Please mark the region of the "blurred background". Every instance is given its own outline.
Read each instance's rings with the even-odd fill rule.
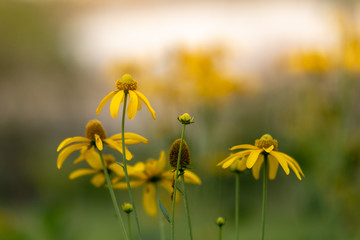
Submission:
[[[0,213],[0,239],[72,240],[119,239],[120,235],[107,188],[95,188],[89,181],[90,177],[68,180],[70,172],[86,165],[73,165],[76,154],[71,155],[60,171],[56,168],[57,146],[64,138],[83,135],[87,121],[97,118],[101,120],[109,136],[120,132],[121,118],[111,119],[107,104],[98,117],[94,112],[102,98],[115,88],[115,81],[128,72],[138,81],[139,89],[150,101],[158,116],[155,122],[145,107],[139,112],[134,120],[126,121],[126,131],[135,132],[149,139],[149,144],[128,147],[135,155],[132,163],[158,157],[161,150],[169,151],[172,141],[180,137],[181,127],[176,118],[185,111],[195,117],[195,123],[187,127],[185,136],[192,154],[192,169],[203,181],[202,186],[188,186],[195,239],[217,239],[216,218],[222,216],[228,221],[223,229],[224,239],[234,239],[234,195],[235,175],[215,165],[229,155],[229,147],[244,143],[252,144],[266,132],[279,141],[279,150],[295,158],[307,176],[300,182],[292,172],[288,177],[280,168],[277,178],[269,183],[266,238],[275,240],[302,239],[360,239],[360,108],[360,5],[355,1],[193,1],[57,0],[1,0],[0,5]],[[260,232],[262,181],[255,181],[249,171],[241,175],[240,239],[258,239]],[[142,187],[134,191],[144,239],[159,239],[157,218],[148,217],[141,206]],[[180,240],[188,236],[182,202],[178,204],[176,234]],[[120,205],[129,199],[126,191],[116,191]],[[166,192],[161,191],[162,200],[170,211],[170,199]],[[165,230],[170,234],[170,225]]]

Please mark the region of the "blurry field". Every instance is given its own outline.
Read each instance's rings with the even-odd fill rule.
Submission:
[[[45,1],[1,1],[0,6],[0,100],[1,108],[0,131],[0,239],[9,240],[17,239],[36,240],[120,239],[120,235],[107,189],[93,187],[87,177],[69,181],[68,175],[79,166],[71,165],[77,154],[71,155],[60,171],[56,169],[57,146],[64,139],[71,136],[83,136],[87,121],[97,118],[101,121],[109,136],[120,132],[120,118],[111,119],[107,104],[99,116],[94,113],[103,96],[114,88],[115,81],[125,73],[131,74],[139,82],[139,90],[147,96],[158,116],[155,122],[146,110],[141,110],[134,120],[126,120],[126,131],[135,132],[149,139],[149,144],[128,147],[135,156],[131,164],[159,156],[161,150],[168,152],[172,142],[181,136],[181,127],[176,118],[185,111],[194,117],[195,123],[188,126],[185,135],[192,157],[192,170],[202,178],[202,186],[187,186],[195,239],[217,239],[218,230],[215,221],[220,215],[228,221],[223,229],[223,239],[234,239],[234,195],[235,175],[215,165],[229,155],[229,147],[244,143],[252,144],[266,132],[279,141],[279,150],[288,154],[298,161],[306,177],[300,182],[292,171],[288,177],[280,168],[276,180],[269,182],[266,239],[272,240],[305,239],[351,240],[360,238],[360,112],[360,31],[359,6],[349,1],[341,6],[335,2],[324,6],[314,1],[305,6],[329,17],[322,20],[331,26],[332,35],[322,43],[284,43],[284,49],[275,47],[262,38],[262,56],[245,47],[219,38],[211,42],[181,42],[167,45],[156,53],[144,50],[143,54],[129,57],[125,54],[128,42],[118,42],[123,47],[113,56],[103,54],[94,42],[93,51],[80,58],[74,52],[78,42],[66,34],[74,34],[71,21],[77,26],[101,4],[95,1],[84,4],[69,1],[53,3]],[[255,181],[249,170],[241,175],[240,198],[240,239],[258,239],[260,232],[262,181]],[[158,220],[145,214],[142,205],[142,187],[134,191],[144,239],[159,239]],[[176,239],[186,239],[187,231],[183,203],[179,202],[176,209]],[[146,3],[135,5],[123,2],[123,6],[140,15],[146,12]],[[119,204],[129,201],[127,191],[116,191]],[[170,212],[170,197],[164,190],[160,197]],[[262,8],[260,3],[252,7],[237,5],[240,10]],[[237,24],[224,17],[224,21],[237,32]],[[144,41],[137,38],[134,49]],[[170,235],[170,225],[166,224],[166,233]],[[204,4],[203,12],[208,13]],[[116,3],[108,1],[109,6]]]

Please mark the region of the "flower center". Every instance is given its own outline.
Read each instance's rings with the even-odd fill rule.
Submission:
[[[95,134],[99,135],[101,139],[106,139],[106,133],[103,127],[100,122],[101,121],[95,120],[91,120],[86,126],[85,137],[86,137],[92,140],[95,139]]]
[[[262,149],[265,148],[265,149],[273,145],[274,147],[273,151],[274,150],[277,151],[278,149],[278,144],[277,140],[273,139],[271,135],[267,134],[264,134],[260,139],[256,139],[255,144],[255,146]]]
[[[119,90],[136,90],[137,88],[137,84],[136,80],[134,80],[130,74],[124,74],[121,79],[116,81],[116,88]]]
[[[180,145],[181,139],[178,139],[174,141],[170,149],[169,156],[169,161],[171,166],[175,168],[177,167],[177,163]],[[180,168],[186,167],[186,166],[190,164],[190,152],[187,144],[185,140],[183,140],[183,142],[180,159]]]

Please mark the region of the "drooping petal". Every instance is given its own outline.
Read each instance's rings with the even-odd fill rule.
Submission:
[[[137,134],[129,132],[125,132],[127,133],[124,133],[125,143],[127,145],[131,145],[141,143],[148,143],[149,141],[145,138]],[[122,141],[122,133],[118,133],[120,134],[116,134],[110,137],[110,139],[117,141]]]
[[[83,176],[93,174],[97,172],[97,170],[91,169],[79,169],[74,171],[69,175],[69,179],[73,180],[73,179]]]
[[[91,180],[91,182],[94,186],[99,187],[103,185],[105,181],[105,176],[103,172],[96,174]]]
[[[252,150],[248,158],[247,157],[247,162],[246,164],[247,168],[252,168],[255,163],[258,160],[259,154],[264,150],[260,149],[258,150]]]
[[[237,158],[238,156],[234,154],[230,154],[230,156],[229,156],[220,162],[215,166],[219,166],[224,164],[224,163],[233,159],[233,158]]]
[[[115,141],[109,138],[102,140],[112,148],[120,152],[121,153],[123,153],[122,149],[122,145]],[[130,151],[126,148],[125,149],[126,155],[126,159],[129,160],[130,160],[134,157],[133,156]]]
[[[270,151],[270,155],[271,155],[277,159],[280,164],[287,175],[289,174],[290,170],[289,170],[287,162],[285,157],[280,154],[276,151],[272,151],[271,153]]]
[[[159,159],[157,162],[157,170],[160,172],[162,172],[164,169],[166,165],[166,158],[165,151],[161,151]]]
[[[201,179],[194,173],[188,170],[185,170],[184,174],[184,178],[185,182],[189,183],[196,184],[200,185],[201,183]]]
[[[259,148],[253,145],[247,144],[242,144],[240,145],[234,146],[230,148],[230,150],[243,149],[248,149],[255,150],[259,149]]]
[[[146,182],[143,180],[133,180],[129,182],[131,188],[135,188],[140,186]],[[111,186],[115,189],[127,189],[127,183],[125,182],[119,182]]]
[[[155,184],[151,183],[147,183],[144,188],[143,195],[143,205],[146,212],[151,216],[156,216],[157,214],[156,192],[156,188]]]
[[[167,170],[169,171],[164,172],[161,174],[161,178],[164,179],[171,181],[173,180],[174,176],[174,174],[172,170]]]
[[[75,137],[73,137],[67,138],[60,143],[57,149],[57,153],[58,152],[64,147],[67,145],[72,144],[70,143],[81,142],[85,142],[87,143],[91,141],[91,140],[85,137],[77,136]]]
[[[103,167],[99,153],[94,150],[91,150],[93,151],[89,151],[86,155],[85,158],[87,162],[93,169],[102,170],[103,168]]]
[[[57,165],[58,169],[60,169],[65,159],[73,152],[82,148],[83,147],[88,145],[88,143],[77,143],[79,144],[74,144],[63,149],[59,154],[57,160]]]
[[[137,94],[137,95],[145,104],[149,110],[154,120],[156,119],[155,112],[151,106],[147,98],[140,92],[136,90],[133,91]]]
[[[116,93],[111,101],[110,106],[110,113],[113,119],[117,117],[120,105],[124,100],[124,91],[121,90]]]
[[[257,180],[259,179],[261,167],[264,161],[264,156],[261,154],[260,154],[257,161],[255,163],[252,168],[252,173],[255,179]]]
[[[302,180],[301,176],[300,176],[299,172],[295,166],[294,165],[294,164],[289,161],[287,162],[289,166],[294,172],[300,181],[301,180]]]
[[[302,176],[305,177],[305,176],[302,170],[301,169],[300,165],[297,162],[297,161],[288,155],[284,153],[280,152],[279,153],[287,159],[287,161],[292,163],[297,169]]]
[[[251,152],[253,150],[245,150],[243,151],[242,151],[232,154],[222,161],[217,164],[217,166],[219,166],[230,160],[234,157],[238,157],[236,158],[238,159],[245,156]]]
[[[101,151],[103,150],[103,144],[101,139],[99,135],[97,134],[95,134],[95,144],[98,150]]]
[[[239,159],[239,156],[233,156],[233,157],[227,160],[222,166],[223,169],[224,167],[224,169],[229,167],[230,166],[234,163],[234,161]]]
[[[124,176],[124,172],[123,168],[118,164],[116,163],[112,163],[108,165],[107,168],[111,170],[113,172],[118,176]]]
[[[138,98],[134,91],[130,90],[129,91],[129,102],[127,110],[127,115],[129,119],[133,119],[135,116],[137,111],[138,103]]]
[[[276,177],[278,169],[279,163],[273,156],[269,155],[268,154],[269,168],[269,178],[270,180],[274,180]]]
[[[101,111],[103,107],[117,92],[118,91],[113,91],[111,92],[103,98],[98,107],[96,110],[96,115],[98,115]]]
[[[138,99],[138,104],[137,109],[138,111],[141,110],[141,101],[142,100]]]
[[[274,145],[271,145],[271,146],[265,149],[264,147],[264,150],[268,153],[269,153],[274,149]]]
[[[246,159],[247,158],[243,157],[237,161],[236,161],[232,164],[236,164],[236,170],[240,171],[244,171],[247,167],[246,166]]]

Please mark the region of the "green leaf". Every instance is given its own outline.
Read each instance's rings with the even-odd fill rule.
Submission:
[[[160,200],[158,200],[158,204],[161,210],[161,211],[166,219],[169,223],[171,222],[170,219],[169,215],[166,209]]]
[[[179,186],[176,186],[177,190],[178,191],[183,195],[184,195],[183,190],[182,192],[182,188],[181,190]]]

